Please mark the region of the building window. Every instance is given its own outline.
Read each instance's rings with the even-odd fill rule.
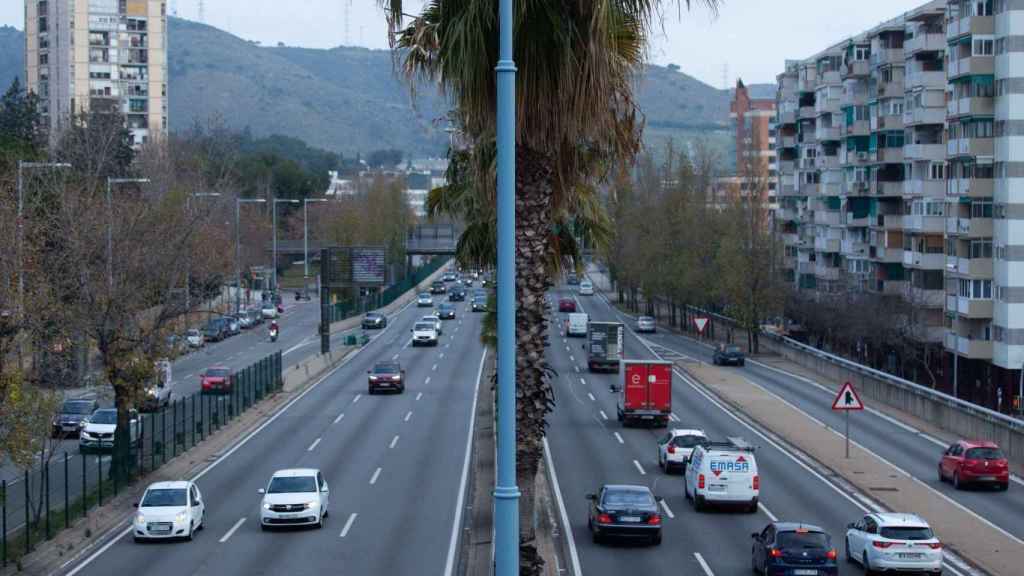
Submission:
[[[990,38],[975,38],[973,42],[973,48],[972,55],[976,57],[981,56],[992,56],[994,52],[994,41]]]
[[[971,218],[993,218],[993,204],[991,198],[974,200],[971,204]]]
[[[970,258],[974,259],[979,258],[992,258],[992,239],[987,240],[975,240],[970,242]]]
[[[931,162],[929,169],[929,180],[945,180],[945,164],[938,162]]]

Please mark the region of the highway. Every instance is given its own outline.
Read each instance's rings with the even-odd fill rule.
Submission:
[[[466,304],[458,304],[458,319],[447,322],[438,348],[411,348],[409,330],[425,310],[408,306],[363,349],[265,425],[262,429],[201,474],[197,481],[208,505],[207,527],[190,543],[137,544],[122,536],[69,570],[67,574],[224,574],[443,574],[457,541],[454,523],[464,479],[470,426],[484,351],[479,339],[480,314],[465,313]],[[330,485],[330,517],[326,528],[261,532],[258,520],[260,497],[257,493],[275,470],[292,467],[319,467]],[[403,395],[366,395],[366,373],[376,361],[397,358],[406,372],[407,389]]]
[[[756,453],[761,481],[760,510],[755,514],[726,510],[696,513],[684,497],[681,475],[666,476],[657,465],[656,439],[665,429],[624,428],[616,420],[616,395],[609,390],[612,383],[620,383],[622,375],[588,374],[581,339],[553,335],[548,359],[559,373],[555,386],[557,406],[550,418],[549,446],[582,572],[586,576],[624,573],[742,574],[750,570],[751,533],[762,529],[772,519],[808,522],[822,527],[831,534],[842,558],[845,527],[865,514],[868,507],[844,493],[811,467],[792,457],[786,449],[745,424],[743,419],[676,374],[673,389],[674,427],[702,428],[712,440],[738,436],[759,447]],[[602,483],[636,483],[650,486],[655,494],[665,498],[664,541],[660,547],[592,544],[586,523],[589,504],[584,494],[595,491]],[[609,321],[623,319],[599,296],[576,298],[592,320]],[[657,358],[630,329],[624,337],[625,358]],[[840,561],[840,574],[861,574],[861,568]],[[575,295],[574,291],[563,290],[552,293],[553,299]],[[670,336],[660,336],[666,344],[679,344]],[[948,573],[960,573],[947,566]]]

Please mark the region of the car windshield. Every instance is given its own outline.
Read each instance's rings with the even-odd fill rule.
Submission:
[[[228,377],[230,374],[230,370],[223,368],[211,368],[206,371],[206,376],[211,377]]]
[[[420,322],[415,325],[415,330],[420,331],[434,330],[436,326],[432,323],[424,322]]]
[[[644,316],[639,318],[639,321],[645,323],[653,322],[653,318]]]
[[[185,506],[187,502],[187,490],[182,488],[176,488],[172,489],[151,489],[147,491],[139,507],[172,507]]]
[[[68,401],[63,404],[61,411],[64,414],[88,414],[92,412],[94,407],[93,403],[90,401]]]
[[[652,495],[648,491],[634,490],[606,490],[604,494],[602,503],[606,506],[622,507],[627,506],[654,506],[654,500]]]
[[[967,450],[965,454],[965,459],[988,460],[997,460],[1002,459],[1005,457],[999,448],[991,447],[982,447],[980,448],[972,448]]]
[[[110,409],[104,409],[102,410],[96,410],[90,419],[90,422],[96,424],[117,424],[117,415],[116,410]]]
[[[376,313],[368,313],[366,316],[367,319],[376,319],[380,318],[380,315]]]
[[[728,345],[724,348],[724,352],[732,354],[739,353],[740,351],[739,347],[735,345]]]
[[[446,304],[442,304],[439,306],[439,310],[445,311],[449,311],[453,309],[454,308],[450,305]]]
[[[926,527],[901,526],[903,527],[882,527],[879,534],[884,538],[895,540],[928,540],[934,537],[931,529]]]
[[[672,440],[672,444],[677,447],[686,448],[692,448],[707,442],[707,438],[702,436],[694,435],[681,435],[676,437]]]
[[[187,333],[188,336],[192,337],[199,336],[200,334],[199,330],[195,329],[190,329]]]
[[[429,293],[421,293],[419,296],[419,297],[424,299],[428,299],[431,297]]]
[[[267,492],[271,494],[278,493],[309,493],[317,491],[315,477],[311,476],[298,476],[294,477],[274,477],[271,481]]]
[[[831,549],[830,539],[827,534],[820,532],[812,532],[788,531],[778,533],[776,545],[780,548],[826,549]]]
[[[265,310],[271,310],[275,308],[274,304],[270,303],[265,303],[262,309]]]
[[[379,363],[374,366],[373,372],[377,374],[388,374],[395,373],[399,372],[399,365],[396,363]]]

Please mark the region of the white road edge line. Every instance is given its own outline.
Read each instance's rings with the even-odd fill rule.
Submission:
[[[759,502],[757,507],[773,522],[778,522],[778,519],[763,503]]]
[[[346,522],[341,532],[339,537],[343,538],[347,535],[351,528],[355,520],[358,515],[357,513],[351,513]]]
[[[444,358],[444,354],[442,351],[439,355],[439,360]]]
[[[410,420],[413,413],[411,410],[409,411],[408,411],[404,418],[404,422],[408,422]]]
[[[696,559],[700,565],[706,576],[714,576],[714,574],[707,563],[699,552],[695,552],[694,555]]]
[[[586,381],[585,379],[581,377],[580,380],[581,384],[586,385]]]
[[[634,458],[633,463],[642,476],[647,474],[639,462],[635,459]]]
[[[475,418],[480,382],[487,355],[486,347],[480,361],[476,383],[474,390],[469,427],[467,437],[463,467],[455,510],[455,517],[453,521],[449,547],[445,565],[444,576],[452,576],[455,569],[457,550],[467,485],[469,468],[471,460],[471,453],[472,443],[475,426]]]
[[[219,539],[219,543],[225,543],[236,531],[246,520],[246,517],[242,517]]]
[[[316,438],[318,439],[314,440],[312,444],[308,447],[307,452],[312,452],[317,446],[321,441],[321,438]]]
[[[436,371],[438,366],[439,365],[435,364],[432,367],[432,371]]]
[[[624,444],[624,441],[619,432],[614,432],[614,435],[620,444]]]
[[[398,441],[400,436],[399,435],[395,435],[389,445],[389,449],[393,449],[396,445]]]
[[[370,485],[375,485],[376,482],[383,468],[379,467],[378,467],[373,474],[369,482]]]
[[[336,418],[334,421],[335,424],[339,423],[345,416],[345,414],[344,413],[340,413]]]
[[[415,400],[418,401],[422,398],[423,394],[422,392],[419,392],[417,395]]]
[[[430,383],[431,379],[432,378],[428,376],[425,380],[424,383],[425,385]]]
[[[398,360],[398,359],[400,355],[396,353],[397,354],[393,355],[392,360]]]
[[[663,498],[660,502],[661,506],[666,514],[670,519],[674,519],[675,517],[674,513],[671,510],[668,506],[666,501]]]
[[[546,436],[542,439],[544,454],[546,459],[547,469],[550,478],[558,509],[561,517],[561,521],[566,540],[569,553],[572,576],[582,576],[582,572],[579,558],[572,530],[572,526],[569,520],[557,477],[547,438]]]

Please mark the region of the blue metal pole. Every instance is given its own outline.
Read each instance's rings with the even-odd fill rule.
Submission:
[[[499,61],[496,67],[497,79],[497,150],[498,154],[497,175],[497,258],[498,278],[497,301],[498,327],[498,378],[497,481],[495,491],[495,560],[496,576],[519,576],[519,531],[518,502],[520,493],[516,483],[516,383],[515,358],[516,351],[515,330],[515,163],[516,125],[515,110],[516,70],[513,53],[513,0],[499,0],[500,45]]]

